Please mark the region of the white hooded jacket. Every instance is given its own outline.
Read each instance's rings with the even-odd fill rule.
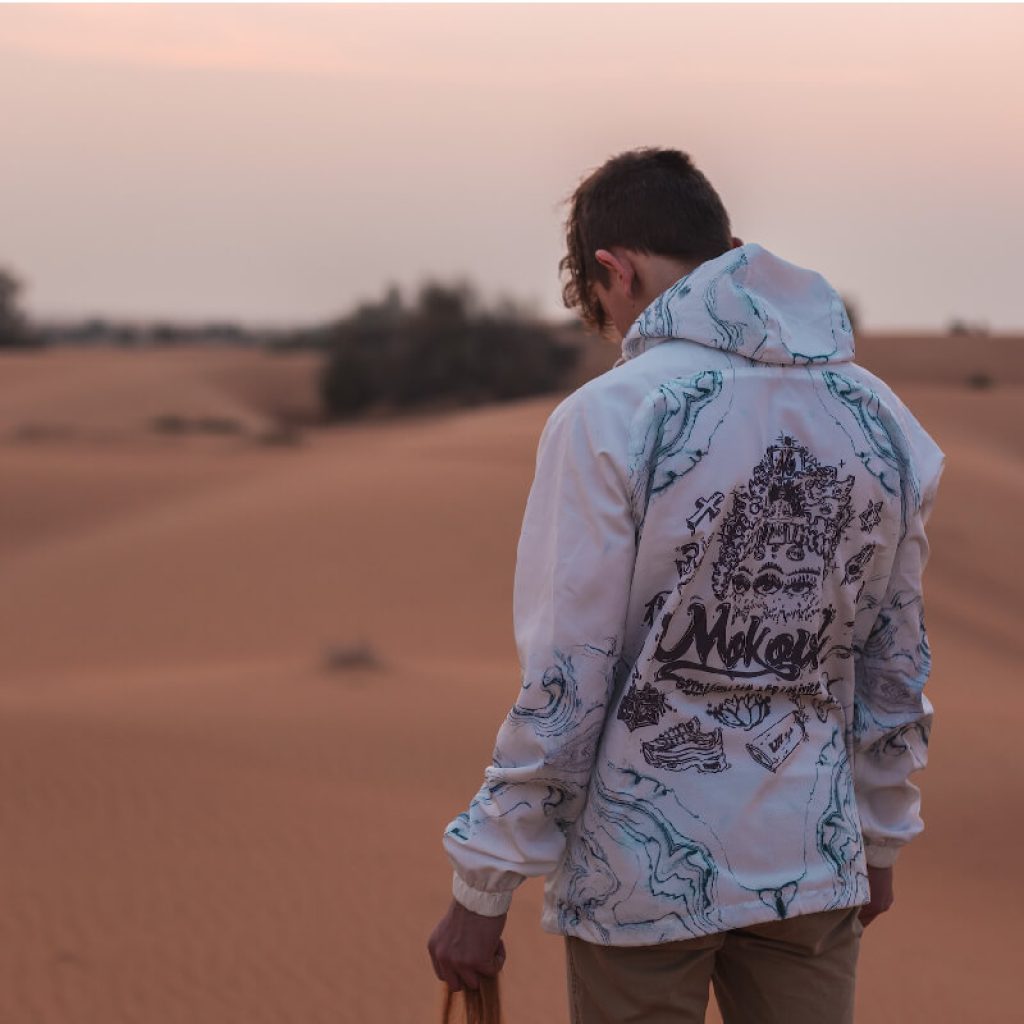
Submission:
[[[602,944],[639,945],[689,938],[777,918],[867,903],[867,865],[892,865],[899,848],[922,831],[919,790],[907,777],[925,765],[933,707],[922,691],[930,669],[920,581],[929,549],[924,531],[945,457],[893,391],[853,360],[853,335],[841,298],[821,275],[782,260],[758,244],[746,244],[703,263],[652,301],[627,332],[617,366],[575,391],[553,411],[543,431],[519,544],[514,593],[515,634],[522,668],[521,691],[498,732],[490,767],[468,809],[448,824],[442,842],[454,868],[454,898],[478,914],[501,915],[525,877],[546,875],[542,929]]]

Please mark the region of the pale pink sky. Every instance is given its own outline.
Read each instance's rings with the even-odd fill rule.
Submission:
[[[1023,329],[1024,151],[1024,8],[1018,5],[672,5],[372,6],[274,5],[0,6],[0,263],[26,279],[25,305],[33,315],[232,317],[255,323],[309,323],[344,312],[392,281],[410,290],[426,277],[471,277],[488,297],[506,293],[562,316],[557,275],[564,198],[584,173],[613,153],[639,145],[669,145],[687,150],[721,193],[738,236],[821,273],[856,304],[864,326],[943,328],[956,315],[1000,330]]]

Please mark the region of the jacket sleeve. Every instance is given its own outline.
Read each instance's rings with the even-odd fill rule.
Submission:
[[[491,764],[484,769],[484,782],[466,810],[447,825],[442,842],[453,867],[453,896],[470,910],[493,917],[508,911],[514,889],[530,876],[548,875],[558,866],[565,849],[567,829],[582,811],[621,651],[635,558],[635,529],[621,463],[601,440],[601,424],[589,422],[577,391],[554,410],[542,433],[518,546],[513,605],[515,635],[521,669],[521,686],[516,700],[498,730]]]
[[[903,535],[898,542],[887,587],[873,625],[861,650],[855,650],[854,767],[855,790],[865,844],[866,860],[869,866],[888,867],[895,862],[900,848],[924,830],[920,812],[920,790],[908,777],[925,766],[934,708],[923,690],[932,668],[924,615],[922,577],[930,549],[925,531],[945,459],[940,450],[921,432],[928,445],[924,460],[927,482],[909,511]]]

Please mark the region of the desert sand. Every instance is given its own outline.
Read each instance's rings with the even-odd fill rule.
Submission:
[[[300,429],[297,443],[273,442],[281,420],[313,421],[317,356],[228,350],[59,350],[0,356],[0,651],[0,1020],[5,1024],[416,1024],[438,1020],[439,988],[426,951],[427,937],[450,900],[450,867],[439,843],[444,826],[472,799],[519,680],[510,619],[515,548],[541,427],[560,396],[394,421]],[[856,1019],[871,1024],[1013,1019],[1017,1011],[1022,826],[1024,701],[1019,682],[1022,551],[1024,338],[863,338],[863,362],[889,379],[947,452],[948,464],[932,523],[925,601],[935,669],[927,690],[937,710],[929,766],[920,776],[926,831],[897,862],[895,907],[865,931]],[[539,929],[542,879],[521,886],[509,915],[502,986],[509,1024],[564,1024],[567,1020],[562,940]],[[222,423],[217,429],[153,429],[167,416]],[[966,383],[983,372],[992,386]]]

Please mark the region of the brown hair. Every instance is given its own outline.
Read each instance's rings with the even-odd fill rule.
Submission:
[[[559,263],[559,270],[568,275],[562,287],[562,299],[568,309],[578,309],[585,324],[602,330],[606,325],[604,314],[591,289],[595,278],[607,287],[611,280],[607,270],[593,257],[596,249],[617,246],[697,264],[725,253],[732,245],[730,219],[717,192],[683,151],[645,147],[617,154],[587,176],[569,199],[570,209],[566,224],[566,253]]]

